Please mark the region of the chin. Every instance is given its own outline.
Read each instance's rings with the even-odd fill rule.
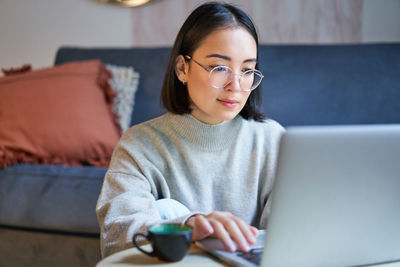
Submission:
[[[225,121],[234,119],[239,113],[240,112],[226,112],[228,113],[220,114],[219,119],[221,119],[221,121]]]

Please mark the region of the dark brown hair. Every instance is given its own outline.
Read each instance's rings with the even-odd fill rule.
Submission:
[[[186,56],[187,55],[191,56],[198,47],[203,39],[205,39],[209,34],[218,29],[233,27],[242,27],[250,33],[256,42],[258,56],[258,36],[255,28],[250,18],[240,9],[230,4],[214,2],[209,2],[200,6],[193,11],[186,20],[180,30],[177,36],[172,49],[162,88],[161,99],[164,106],[168,111],[178,114],[191,113],[190,100],[186,87],[177,77],[175,71],[176,58],[180,55]],[[253,119],[257,121],[262,121],[265,116],[256,108],[261,102],[261,97],[260,86],[252,91],[245,105],[239,114],[246,119]]]

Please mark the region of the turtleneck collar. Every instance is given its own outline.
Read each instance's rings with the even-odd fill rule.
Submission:
[[[169,113],[167,114],[169,126],[181,136],[188,141],[206,151],[214,151],[221,150],[231,145],[235,141],[242,123],[242,119],[240,115],[237,116],[233,119],[217,124],[207,124],[198,120],[190,114],[178,115]]]

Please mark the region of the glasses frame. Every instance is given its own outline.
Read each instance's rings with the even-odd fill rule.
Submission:
[[[203,69],[208,72],[209,72],[209,83],[213,88],[220,89],[225,88],[228,84],[232,82],[233,78],[233,76],[240,76],[239,81],[240,89],[245,92],[250,92],[257,88],[261,83],[264,76],[259,70],[255,69],[248,70],[241,74],[237,74],[233,72],[233,71],[230,67],[222,65],[216,66],[211,69],[205,66],[190,56],[186,55],[185,58],[188,60],[192,60]],[[212,71],[220,67],[228,68],[231,72],[232,74],[229,81],[223,86],[221,87],[216,86],[211,84],[210,79],[211,81],[211,75]],[[254,73],[260,77],[260,81],[255,85],[257,86],[253,86],[249,89],[242,89],[240,81],[245,73],[250,71]]]

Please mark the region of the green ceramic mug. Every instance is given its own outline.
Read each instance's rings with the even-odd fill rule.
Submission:
[[[133,243],[138,250],[148,255],[153,257],[157,257],[162,260],[171,262],[175,262],[181,260],[187,253],[190,247],[192,239],[192,235],[193,231],[192,227],[182,224],[159,224],[152,226],[148,229],[148,233],[138,233],[133,236]],[[153,251],[150,252],[143,249],[138,245],[137,240],[138,237],[142,237],[148,240],[152,247]]]

